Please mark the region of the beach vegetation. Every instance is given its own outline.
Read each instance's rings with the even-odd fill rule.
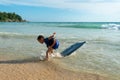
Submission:
[[[13,13],[5,12],[0,12],[0,22],[26,22],[26,20],[23,20],[22,17],[14,12]]]

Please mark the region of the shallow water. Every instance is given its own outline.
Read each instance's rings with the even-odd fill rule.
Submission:
[[[106,75],[114,79],[118,80],[120,79],[119,74],[120,76],[120,33],[119,26],[118,26],[120,23],[0,23],[0,56],[8,56],[10,60],[15,59],[24,59],[30,57],[39,57],[41,53],[45,53],[46,49],[47,49],[45,45],[42,45],[37,42],[36,37],[40,34],[44,34],[46,37],[50,35],[54,32],[57,32],[56,37],[60,42],[60,46],[57,52],[61,52],[62,51],[69,46],[74,43],[80,41],[86,41],[87,43],[75,52],[75,54],[71,56],[64,58],[60,58],[62,59],[55,58],[55,60],[59,62],[64,68],[70,69],[76,71],[80,71],[94,73],[105,75]]]

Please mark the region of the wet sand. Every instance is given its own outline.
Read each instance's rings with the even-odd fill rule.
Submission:
[[[86,73],[80,72],[76,72],[64,69],[59,66],[59,63],[55,63],[52,61],[39,61],[38,59],[28,58],[30,59],[16,60],[8,60],[0,59],[0,80],[110,80],[107,77],[101,76],[97,74]]]

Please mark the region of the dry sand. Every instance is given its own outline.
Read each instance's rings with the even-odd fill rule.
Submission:
[[[29,59],[19,60],[8,60],[0,59],[0,80],[110,80],[106,77],[104,77],[97,74],[93,74],[80,72],[76,72],[64,69],[59,66],[59,63],[57,63],[57,64],[52,61],[39,61],[38,59],[34,59],[30,58]]]

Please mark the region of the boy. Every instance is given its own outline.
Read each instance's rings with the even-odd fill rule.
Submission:
[[[46,52],[46,60],[48,60],[49,56],[49,54],[52,54],[54,49],[58,49],[59,45],[59,41],[54,38],[54,37],[56,33],[52,33],[54,34],[47,38],[43,38],[45,37],[43,35],[39,35],[37,39],[39,43],[40,41],[41,44],[45,43],[48,49]]]

